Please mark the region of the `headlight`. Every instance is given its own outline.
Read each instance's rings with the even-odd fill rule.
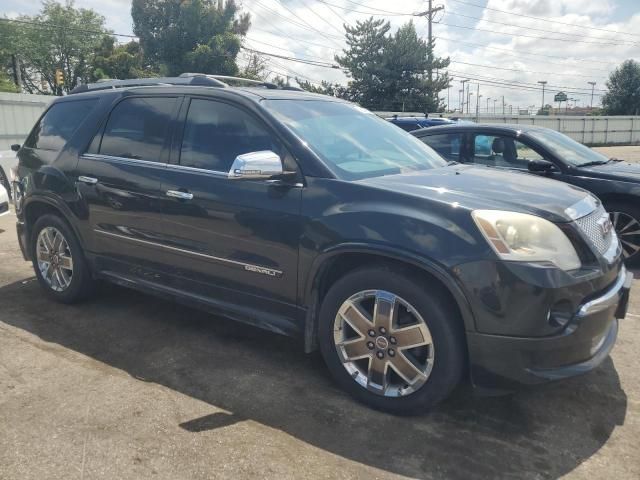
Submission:
[[[532,215],[514,212],[491,210],[477,210],[472,212],[472,216],[481,231],[499,257],[505,260],[535,262],[550,262],[564,270],[573,270],[579,268],[581,264],[575,249],[566,235],[554,224],[540,217]]]

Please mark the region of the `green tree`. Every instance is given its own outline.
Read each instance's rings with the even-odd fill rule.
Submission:
[[[386,71],[385,66],[385,50],[390,41],[387,34],[390,29],[390,23],[382,19],[376,20],[372,17],[364,21],[357,21],[354,27],[345,24],[347,49],[343,50],[343,55],[335,57],[336,62],[343,68],[351,79],[348,85],[350,96],[353,100],[366,107],[377,105],[384,99]]]
[[[144,66],[142,49],[139,43],[134,41],[121,45],[116,45],[114,37],[109,36],[105,36],[96,52],[93,63],[92,80],[105,79],[103,78],[122,79],[148,77],[153,76],[154,72]]]
[[[418,36],[414,25],[411,21],[401,27],[392,35],[388,34],[390,27],[389,22],[371,18],[363,22],[357,21],[355,27],[346,26],[347,48],[342,56],[335,57],[338,64],[346,70],[350,79],[346,97],[368,108],[382,110],[396,110],[434,112],[443,111],[444,105],[438,94],[449,86],[450,81],[447,72],[439,76],[438,72],[447,68],[450,62],[449,58],[436,58],[433,53],[434,43],[430,44]],[[429,80],[428,71],[434,72],[433,79]]]
[[[92,10],[81,8],[75,9],[73,1],[69,0],[64,5],[50,0],[44,0],[41,13],[33,17],[23,16],[18,19],[29,22],[33,24],[14,24],[14,33],[9,42],[9,50],[19,55],[23,86],[28,93],[68,92],[81,82],[85,83],[90,80],[95,52],[107,31],[104,26],[104,17]],[[55,73],[58,68],[63,71],[65,83],[61,88],[55,84]]]
[[[315,93],[332,96],[344,99],[351,100],[349,93],[349,89],[343,85],[335,83],[333,84],[323,80],[320,85],[317,85],[305,80],[302,80],[296,77],[296,81],[303,90]]]
[[[239,71],[235,60],[241,48],[240,37],[246,34],[250,24],[249,14],[241,14],[235,0],[133,0],[131,10],[135,33],[139,38],[147,63],[164,75],[177,75],[184,72],[236,75]]]
[[[447,73],[438,74],[450,64],[449,58],[434,58],[433,51],[434,45],[418,37],[414,24],[410,21],[398,29],[390,39],[384,53],[385,79],[385,91],[382,109],[388,109],[408,111],[435,112],[444,111],[444,104],[438,97],[439,92],[446,89],[449,85],[450,81]],[[432,80],[427,76],[430,69],[433,73]]]
[[[633,60],[627,60],[610,75],[606,84],[608,89],[607,93],[603,97],[602,102],[605,113],[609,115],[636,115],[640,114],[640,64]]]

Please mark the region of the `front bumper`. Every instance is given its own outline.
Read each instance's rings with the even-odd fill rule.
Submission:
[[[629,291],[633,277],[623,266],[612,285],[580,305],[564,329],[557,335],[538,337],[520,337],[467,332],[471,366],[472,381],[476,386],[493,390],[512,390],[515,384],[536,384],[577,375],[590,371],[604,361],[615,344],[618,330],[618,319],[622,319],[626,314],[629,297]]]

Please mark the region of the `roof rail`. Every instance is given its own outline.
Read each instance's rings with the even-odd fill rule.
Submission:
[[[78,85],[69,94],[75,94],[85,92],[144,86],[158,86],[179,85],[204,86],[224,88],[229,87],[229,83],[244,84],[259,86],[269,89],[277,89],[299,91],[304,91],[300,88],[291,86],[279,86],[273,83],[239,77],[198,73],[183,73],[176,77],[164,77],[129,79],[125,80],[109,79],[99,80],[94,83]]]
[[[77,86],[69,94],[112,89],[143,86],[164,85],[184,85],[201,86],[218,87],[223,88],[229,86],[221,81],[204,74],[193,74],[187,77],[166,77],[144,78],[121,80],[100,80],[96,83],[84,84]]]

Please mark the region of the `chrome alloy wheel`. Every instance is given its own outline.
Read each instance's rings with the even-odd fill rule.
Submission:
[[[46,227],[39,233],[36,246],[37,264],[42,277],[51,289],[57,292],[61,292],[67,289],[71,283],[73,272],[73,261],[71,251],[67,241],[59,230],[53,227]]]
[[[381,290],[367,290],[354,294],[342,304],[334,321],[334,343],[340,360],[349,374],[359,385],[376,394],[387,397],[396,397],[405,396],[418,390],[429,378],[434,362],[434,348],[430,332],[425,321],[411,304],[392,293]]]
[[[613,226],[622,245],[623,255],[625,259],[633,255],[640,250],[640,223],[629,214],[621,212],[611,212],[610,216]]]

